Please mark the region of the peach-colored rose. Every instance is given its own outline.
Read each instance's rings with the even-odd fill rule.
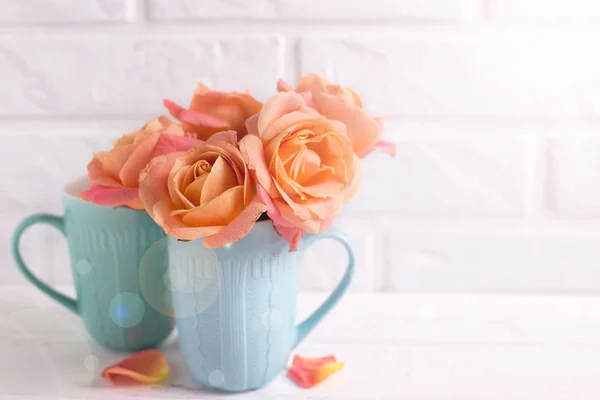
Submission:
[[[110,151],[96,153],[88,166],[88,179],[92,184],[90,188],[79,195],[83,199],[103,206],[125,206],[135,209],[144,209],[138,194],[138,185],[139,175],[153,157],[175,151],[184,151],[201,142],[186,134],[183,128],[166,117],[162,116],[149,122],[139,130],[126,134],[117,140]]]
[[[140,196],[147,212],[168,234],[183,240],[192,240],[204,238],[204,246],[208,248],[219,247],[233,243],[247,234],[260,216],[267,208],[257,195],[248,167],[244,161],[236,140],[236,131],[219,132],[212,136],[208,140],[184,153],[171,153],[154,159],[140,177]]]
[[[269,214],[279,232],[292,244],[292,250],[296,249],[303,232],[315,233],[322,232],[328,229],[334,217],[345,203],[351,199],[359,189],[360,171],[360,161],[353,151],[352,144],[346,135],[345,126],[340,122],[327,119],[308,106],[302,96],[293,92],[282,92],[271,98],[264,106],[260,114],[253,117],[247,123],[249,134],[241,140],[240,146],[250,167],[255,173],[259,193],[269,206]]]
[[[221,131],[232,130],[238,132],[238,139],[246,135],[245,121],[251,116],[260,111],[263,104],[247,93],[235,92],[229,93],[212,91],[206,86],[200,83],[197,87],[188,110],[169,100],[165,100],[164,104],[173,116],[181,121],[185,130],[196,134],[199,139],[206,140],[214,134]]]
[[[382,123],[379,118],[371,117],[364,111],[362,102],[359,96],[350,89],[329,82],[325,79],[316,74],[309,74],[300,79],[296,91],[305,97],[309,105],[327,118],[343,122],[347,128],[347,133],[353,145],[355,153],[361,158],[366,156],[374,150],[381,150],[393,156],[395,155],[395,144],[380,139],[382,132]],[[293,91],[293,88],[281,79],[278,84],[278,91]]]

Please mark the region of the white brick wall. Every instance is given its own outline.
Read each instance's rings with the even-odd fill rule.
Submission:
[[[0,23],[7,24],[63,23],[114,21],[122,21],[131,20],[134,12],[135,0],[2,0],[0,16]]]
[[[149,0],[149,16],[153,19],[170,21],[180,19],[191,19],[204,20],[214,18],[239,19],[332,21],[347,20],[361,21],[400,20],[463,20],[469,18],[473,11],[474,7],[477,3],[469,0],[379,0],[371,1],[367,7],[363,0],[326,1],[320,0],[255,0],[251,1],[235,0]]]
[[[249,89],[262,100],[273,94],[276,78],[283,77],[294,83],[300,75],[315,71],[358,90],[370,112],[390,114],[385,135],[399,146],[396,159],[377,154],[365,160],[363,190],[338,219],[337,226],[348,233],[357,246],[358,274],[352,290],[577,292],[600,290],[600,44],[600,3],[594,0],[251,0],[2,0],[0,4],[0,178],[4,188],[0,197],[0,249],[4,254],[0,284],[25,284],[8,254],[10,233],[19,220],[32,212],[60,212],[60,189],[67,180],[82,174],[93,152],[107,148],[113,139],[162,111],[163,96],[186,102],[198,79],[220,90]],[[39,228],[26,234],[24,252],[38,274],[55,285],[71,281],[64,242],[51,228]],[[338,280],[346,260],[342,249],[324,241],[308,252],[301,269],[301,287],[311,290],[330,289]]]

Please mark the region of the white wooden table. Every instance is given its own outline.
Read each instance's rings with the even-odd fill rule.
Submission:
[[[436,295],[350,294],[297,350],[303,355],[323,355],[332,353],[346,362],[346,368],[312,390],[299,389],[283,375],[262,390],[231,396],[237,399],[338,399],[342,400],[363,399],[525,399],[529,400],[564,399],[575,400],[600,398],[600,296]],[[106,353],[90,342],[77,318],[29,288],[5,288],[0,291],[0,400],[30,399],[205,399],[229,396],[205,391],[193,384],[183,364],[175,338],[163,347],[172,367],[171,382],[151,387],[113,388],[98,376],[103,368],[121,359],[123,355]],[[303,293],[299,297],[299,318],[307,314],[324,295]]]

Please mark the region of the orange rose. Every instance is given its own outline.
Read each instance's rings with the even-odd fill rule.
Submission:
[[[257,195],[246,164],[236,142],[236,132],[228,131],[215,134],[208,140],[184,153],[171,153],[154,159],[140,177],[140,196],[147,211],[154,220],[168,234],[183,240],[192,240],[204,238],[204,246],[208,248],[219,247],[233,243],[246,235],[263,212],[267,209]]]
[[[279,231],[292,245],[292,250],[296,249],[303,232],[316,233],[327,230],[335,215],[340,211],[341,207],[353,197],[359,189],[360,163],[346,134],[344,125],[336,121],[328,120],[308,106],[302,96],[293,92],[278,93],[267,102],[260,113],[247,122],[249,133],[241,142],[240,146],[250,167],[255,173],[259,193],[269,206],[269,214]]]
[[[231,93],[212,91],[206,86],[202,84],[198,84],[192,100],[188,110],[169,100],[165,100],[164,104],[173,116],[181,121],[185,130],[196,134],[199,139],[206,140],[214,134],[221,131],[232,130],[237,132],[239,139],[246,134],[245,122],[249,117],[260,111],[262,104],[248,93],[235,92]]]
[[[90,188],[79,195],[83,199],[103,206],[125,206],[135,209],[144,209],[138,194],[138,185],[139,175],[153,157],[175,151],[184,151],[200,142],[186,135],[183,128],[166,117],[162,116],[149,122],[139,130],[124,135],[115,142],[113,149],[109,151],[96,153],[88,166],[88,179],[92,184]]]
[[[389,142],[380,140],[382,132],[382,123],[380,119],[368,115],[363,109],[363,105],[359,96],[350,89],[329,82],[325,79],[316,74],[309,74],[300,79],[296,91],[306,97],[309,105],[327,118],[343,122],[346,126],[348,136],[352,142],[355,153],[361,158],[376,150],[381,150],[393,156],[395,155],[395,145]],[[285,81],[279,80],[278,85],[278,91],[294,91]]]

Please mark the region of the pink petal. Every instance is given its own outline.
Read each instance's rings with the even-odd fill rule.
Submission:
[[[266,210],[270,218],[275,222],[282,226],[292,227],[292,225],[284,219],[266,189],[261,185],[257,183],[257,193],[262,201],[266,206]]]
[[[257,187],[257,194],[266,206],[267,213],[272,220],[275,228],[282,237],[291,245],[290,252],[294,252],[298,250],[299,244],[305,232],[302,230],[293,226],[284,219],[267,191],[259,184]]]
[[[100,160],[94,157],[87,167],[88,169],[88,180],[93,183],[104,186],[113,187],[121,187],[121,183],[107,174],[104,169]]]
[[[203,244],[206,248],[213,248],[222,247],[235,242],[248,234],[260,216],[267,210],[267,206],[262,202],[260,196],[255,196],[252,200],[249,205],[245,207],[241,214],[237,216],[234,220],[217,233],[204,239]]]
[[[211,115],[205,114],[199,112],[187,110],[170,100],[164,99],[164,105],[174,117],[183,122],[192,125],[215,129],[223,129],[225,130],[229,128],[229,123]]]
[[[160,156],[166,154],[174,152],[186,151],[204,142],[203,141],[187,135],[183,136],[177,136],[166,134],[161,135],[155,148],[154,157]]]
[[[149,349],[132,354],[123,360],[106,368],[102,373],[103,377],[113,384],[131,384],[135,383],[142,384],[150,384],[160,382],[168,375],[170,368],[165,356],[159,350]]]
[[[179,116],[183,111],[187,110],[184,108],[172,101],[167,99],[163,99],[163,105],[167,108],[171,115],[179,120]]]
[[[374,145],[375,149],[386,153],[393,157],[397,156],[396,155],[396,145],[393,143],[388,141],[382,140],[378,140]]]
[[[133,202],[138,198],[138,188],[122,188],[106,187],[92,184],[90,188],[80,194],[80,198],[102,206],[123,206]]]
[[[290,252],[294,252],[298,250],[301,240],[305,233],[304,231],[298,228],[292,227],[283,226],[278,224],[274,221],[274,226],[277,231],[290,245]]]
[[[294,91],[293,87],[290,86],[284,79],[280,79],[277,83],[277,89],[279,92],[283,92]]]
[[[363,158],[368,155],[372,152],[376,150],[384,152],[393,157],[397,156],[396,155],[396,145],[390,141],[379,140],[370,147],[359,152],[357,152],[357,156]]]
[[[320,358],[306,358],[298,356],[295,356],[292,366],[288,369],[288,377],[303,388],[312,388],[332,375],[344,367],[344,362],[338,362],[334,356],[328,356]]]

